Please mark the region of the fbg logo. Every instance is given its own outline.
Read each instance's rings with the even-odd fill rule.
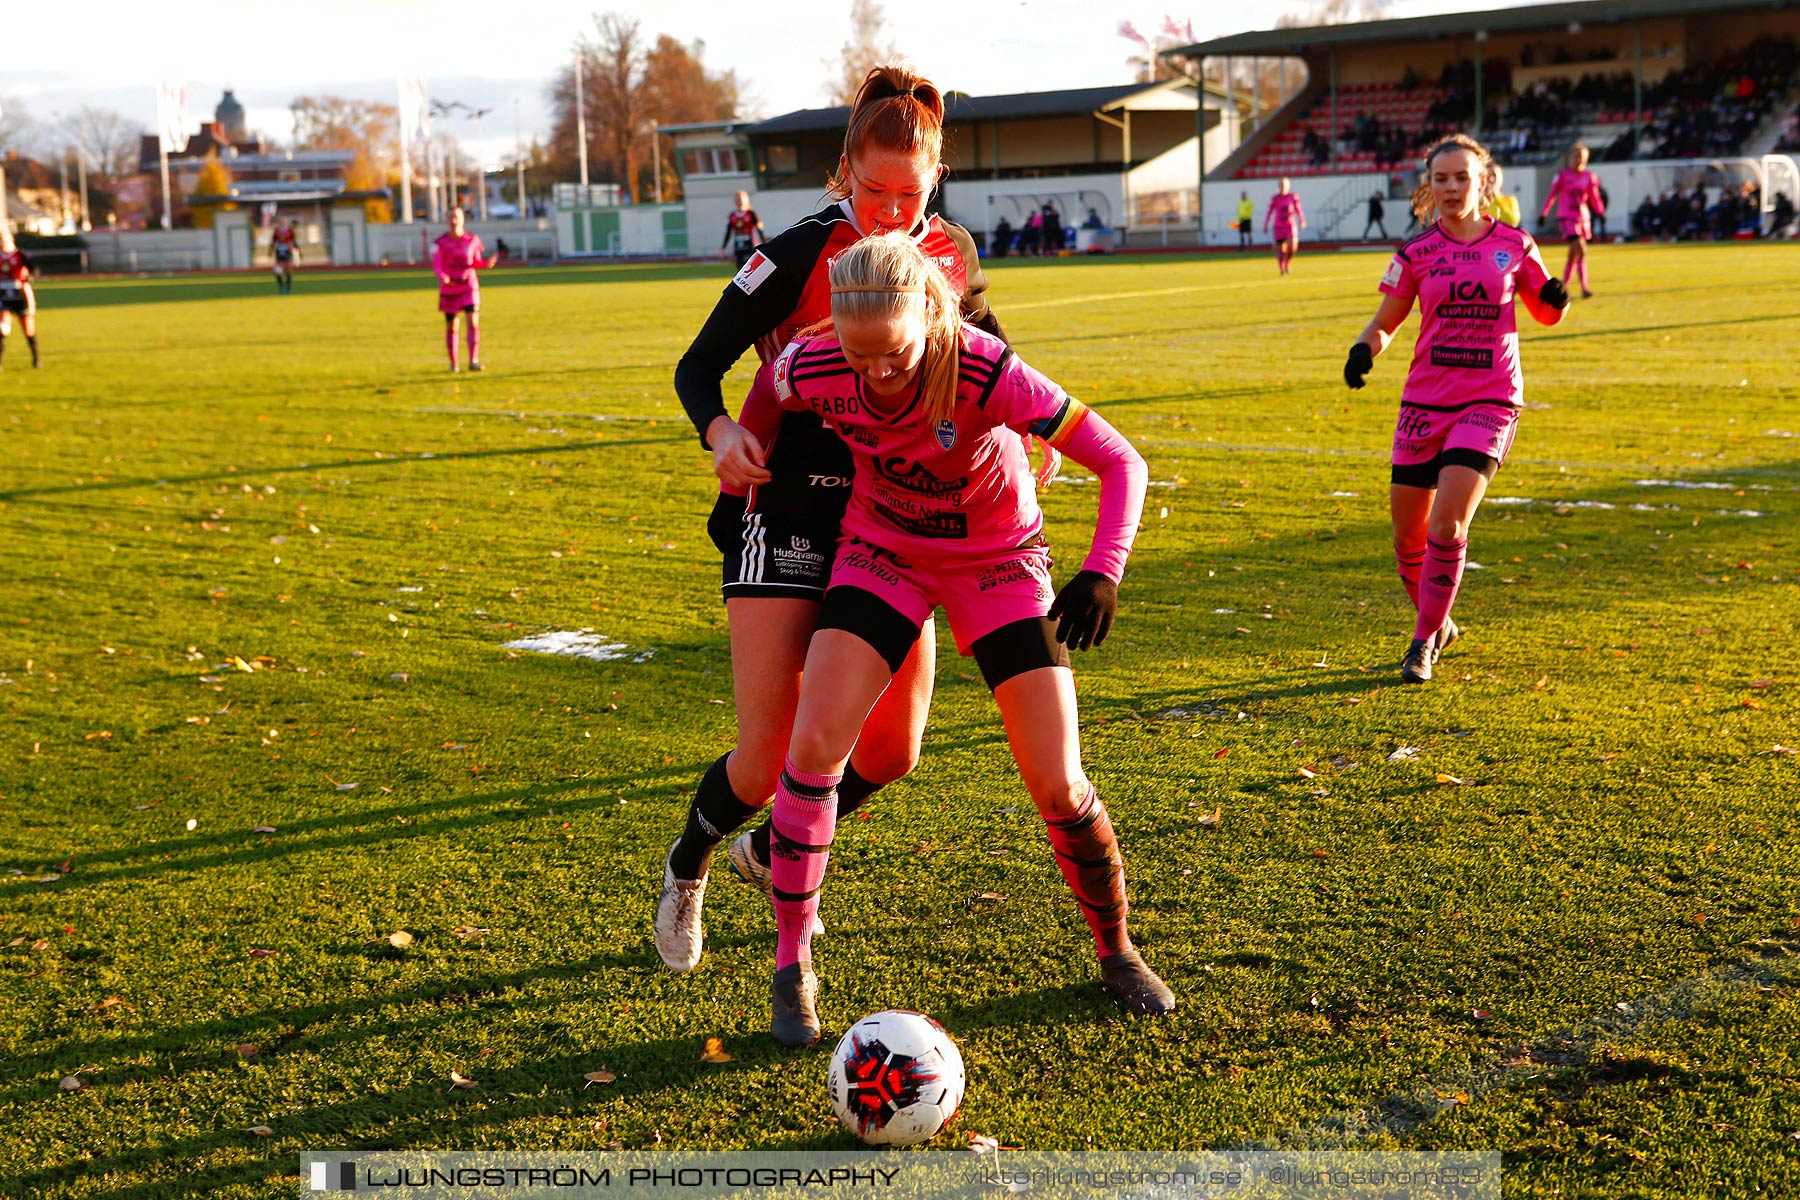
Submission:
[[[356,1191],[356,1165],[354,1161],[344,1161],[334,1162],[316,1160],[310,1163],[310,1191]]]

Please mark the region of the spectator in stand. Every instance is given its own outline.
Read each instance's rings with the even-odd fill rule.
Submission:
[[[1635,240],[1649,240],[1654,239],[1659,222],[1658,211],[1658,200],[1647,195],[1636,211],[1631,215],[1630,236]]]
[[[1042,252],[1047,255],[1059,254],[1066,246],[1066,232],[1054,202],[1046,201],[1042,207],[1042,227],[1041,236]]]
[[[1417,71],[1413,65],[1409,64],[1406,68],[1399,83],[1399,87],[1404,91],[1410,92],[1417,89],[1422,81]]]
[[[991,252],[994,258],[1004,258],[1011,248],[1014,230],[1005,216],[1001,216],[994,230]]]
[[[1039,210],[1033,209],[1026,219],[1019,236],[1018,249],[1021,257],[1035,256],[1041,253],[1040,244],[1042,229],[1042,218]]]
[[[1369,242],[1369,231],[1372,226],[1379,230],[1382,240],[1388,240],[1389,236],[1384,226],[1384,203],[1380,192],[1371,193],[1368,202],[1368,214],[1361,240]]]

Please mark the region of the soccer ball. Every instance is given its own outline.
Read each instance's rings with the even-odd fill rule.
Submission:
[[[930,1017],[908,1010],[885,1010],[862,1018],[843,1035],[832,1056],[827,1080],[833,1108],[844,1127],[871,1145],[908,1146],[929,1140],[954,1118],[965,1091],[965,1071],[959,1048],[942,1026]]]

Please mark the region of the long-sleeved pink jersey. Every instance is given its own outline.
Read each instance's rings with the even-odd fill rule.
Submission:
[[[1096,534],[1084,567],[1120,580],[1141,515],[1147,473],[1142,458],[1110,425],[1014,355],[1002,340],[965,324],[954,415],[937,423],[927,419],[917,383],[892,398],[875,395],[848,364],[831,333],[798,338],[759,373],[746,409],[775,402],[790,410],[816,412],[850,446],[856,465],[851,497],[842,524],[843,533],[900,554],[934,562],[974,562],[1011,551],[1038,537],[1044,524],[1023,435],[1037,435],[1095,473],[1102,483]]]

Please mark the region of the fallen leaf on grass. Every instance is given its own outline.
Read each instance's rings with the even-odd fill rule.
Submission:
[[[154,807],[161,802],[153,802],[144,804],[132,806],[132,811],[144,811]]]
[[[80,1090],[89,1086],[76,1075],[70,1075],[62,1078],[59,1083],[59,1090],[66,1091]]]
[[[1401,745],[1386,757],[1387,762],[1392,763],[1414,759],[1419,752],[1416,747]]]
[[[394,949],[405,950],[414,944],[415,938],[410,932],[402,930],[389,934],[387,941]]]
[[[259,948],[253,948],[247,952],[251,958],[257,958],[267,957],[276,954],[275,949]]]
[[[443,750],[450,751],[464,750],[470,748],[470,743],[452,742],[446,742],[441,747]]]
[[[258,1053],[260,1048],[256,1045],[251,1043],[243,1043],[236,1046],[235,1050],[238,1055],[245,1058],[255,1057]]]
[[[1466,1105],[1471,1101],[1467,1092],[1463,1091],[1446,1092],[1433,1088],[1434,1094],[1441,1100],[1453,1105]]]
[[[1297,774],[1304,779],[1311,779],[1316,778],[1316,772],[1310,768],[1306,767],[1301,767],[1297,769]]]
[[[997,1152],[999,1145],[996,1139],[988,1136],[970,1132],[968,1136],[968,1150],[977,1154],[988,1154]]]
[[[1750,688],[1758,690],[1765,689],[1774,686],[1777,680],[1771,679],[1762,679],[1753,681],[1749,685]]]
[[[1762,709],[1764,706],[1760,700],[1753,698],[1747,698],[1742,701],[1742,707],[1753,709]]]
[[[210,716],[201,715],[199,716],[190,716],[186,718],[186,723],[200,725],[210,723]]]
[[[475,927],[467,925],[459,925],[453,929],[453,933],[464,940],[476,936],[485,935],[489,930],[485,928]]]
[[[1464,786],[1464,780],[1454,776],[1443,773],[1438,773],[1435,778],[1435,781],[1440,784],[1460,786]]]
[[[277,832],[276,827],[267,824],[254,826],[251,832],[258,834],[273,834]]]
[[[604,1084],[614,1082],[616,1077],[612,1072],[602,1070],[585,1073],[583,1077],[587,1082],[584,1087],[594,1084]]]
[[[972,898],[976,901],[989,902],[1002,902],[1006,900],[1006,895],[993,892],[981,892]]]
[[[234,656],[228,661],[239,670],[245,673],[254,673],[254,668],[240,657]]]
[[[734,1061],[734,1057],[724,1050],[722,1039],[717,1037],[707,1037],[705,1041],[703,1051],[700,1057],[700,1061],[708,1063],[722,1063]]]
[[[61,879],[61,874],[51,874],[46,876],[35,877],[33,881],[39,883],[55,882]]]
[[[250,1127],[246,1131],[261,1137],[268,1137],[273,1136],[274,1132],[272,1128],[265,1125],[259,1125]]]
[[[1800,749],[1777,744],[1772,746],[1771,753],[1783,755],[1789,755],[1800,754]]]
[[[1222,806],[1216,806],[1212,813],[1202,813],[1197,819],[1198,824],[1203,827],[1217,827],[1221,824],[1222,816]]]
[[[1609,762],[1618,758],[1619,754],[1615,752],[1600,753],[1596,757],[1598,761],[1605,762]]]
[[[111,730],[101,730],[84,735],[84,740],[90,741],[97,740],[109,740],[112,736]]]
[[[1542,690],[1546,688],[1549,682],[1547,674],[1539,678],[1532,686],[1532,690]]]
[[[1216,759],[1221,759],[1227,756],[1230,751],[1230,747],[1222,747],[1216,751],[1213,756]]]
[[[94,1013],[100,1013],[112,1008],[122,1006],[136,1013],[137,1007],[117,996],[111,996],[93,1006],[90,1011]]]
[[[451,1071],[449,1078],[455,1088],[473,1089],[479,1086],[478,1082],[462,1075],[455,1071]]]
[[[185,823],[185,828],[189,831],[193,831],[197,829],[198,821],[194,818],[189,818]]]
[[[1473,1009],[1471,1015],[1476,1020],[1486,1020],[1491,1014],[1489,1010],[1479,1009]]]
[[[344,792],[355,789],[361,785],[357,782],[340,782],[327,778],[336,792]]]

